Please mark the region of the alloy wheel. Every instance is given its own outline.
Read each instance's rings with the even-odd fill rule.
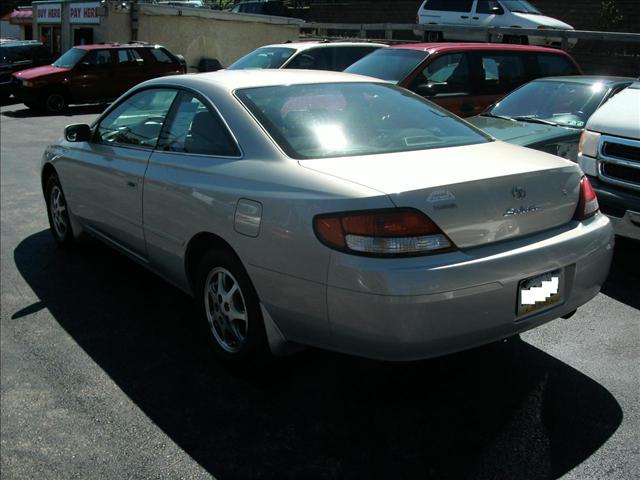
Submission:
[[[64,239],[67,233],[68,227],[67,221],[65,217],[67,206],[62,192],[58,185],[54,185],[50,194],[50,211],[54,229],[57,236],[60,240]]]
[[[236,353],[240,351],[246,342],[249,324],[246,302],[239,283],[233,275],[226,268],[216,267],[208,273],[204,286],[204,300],[208,324],[211,331],[220,347],[227,352]]]

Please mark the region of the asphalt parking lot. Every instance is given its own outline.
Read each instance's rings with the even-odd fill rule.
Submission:
[[[190,299],[152,274],[104,246],[92,242],[75,252],[58,251],[49,232],[39,181],[39,159],[45,146],[60,137],[65,124],[92,121],[101,107],[75,107],[65,116],[38,116],[16,104],[1,110],[1,466],[3,479],[140,478],[312,478],[627,479],[640,477],[640,249],[637,243],[619,241],[610,276],[601,294],[569,320],[559,320],[523,335],[522,339],[434,360],[407,364],[387,364],[311,350],[252,373],[227,369],[212,357],[203,331],[194,321]]]

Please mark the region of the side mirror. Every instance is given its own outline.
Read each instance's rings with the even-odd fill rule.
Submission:
[[[72,124],[65,127],[64,134],[66,140],[70,142],[85,142],[90,141],[92,134],[91,130],[89,125],[85,124]]]
[[[504,13],[504,9],[500,6],[495,6],[491,8],[491,10],[492,14],[497,15],[503,15]]]
[[[419,95],[425,97],[432,97],[436,95],[437,93],[437,89],[436,89],[434,84],[432,83],[426,83],[424,84],[420,84],[415,87],[414,91]]]

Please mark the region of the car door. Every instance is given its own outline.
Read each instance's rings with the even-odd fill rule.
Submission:
[[[472,98],[472,78],[468,54],[464,52],[451,52],[428,58],[426,62],[421,65],[416,73],[403,82],[403,86],[454,113],[464,117],[473,115],[481,111]]]
[[[474,81],[475,91],[472,100],[479,114],[490,105],[515,89],[532,79],[531,70],[526,63],[526,55],[519,52],[495,51],[478,51],[471,54],[472,69],[474,73]]]
[[[144,230],[149,258],[157,270],[170,278],[181,278],[184,271],[184,249],[187,241],[197,232],[193,231],[205,222],[228,226],[228,219],[232,218],[237,200],[235,192],[232,187],[233,177],[229,175],[228,165],[241,157],[240,149],[221,116],[203,96],[190,92],[182,91],[171,109],[157,147],[152,154],[144,181]]]
[[[177,94],[177,90],[165,88],[151,88],[134,93],[106,112],[95,126],[92,141],[75,144],[61,164],[61,179],[74,213],[90,231],[113,242],[143,259],[146,255],[142,218],[143,179],[151,153],[156,144],[169,109]]]
[[[75,102],[79,103],[86,102],[93,102],[112,99],[116,97],[118,79],[114,76],[114,61],[111,49],[98,49],[94,50],[89,50],[83,58],[72,70],[70,74],[71,91]]]
[[[473,13],[471,14],[470,26],[488,28],[486,27],[504,26],[503,24],[504,10],[497,0],[475,0]],[[483,31],[477,32],[471,31],[474,40],[479,41],[486,41],[486,33]]]
[[[118,81],[117,91],[118,89],[118,96],[139,83],[152,77],[146,70],[148,68],[145,61],[137,50],[133,48],[121,48],[115,50],[116,56],[116,69]]]

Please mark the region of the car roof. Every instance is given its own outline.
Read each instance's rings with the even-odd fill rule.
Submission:
[[[143,43],[121,43],[113,42],[115,43],[93,44],[81,45],[77,45],[71,48],[75,48],[84,50],[107,49],[128,47],[126,48],[156,48],[161,46],[159,45]]]
[[[363,41],[359,42],[355,41],[350,42],[344,41],[304,41],[300,42],[291,42],[287,43],[266,45],[258,48],[291,48],[299,51],[303,51],[311,48],[322,47],[355,47],[364,46],[387,47],[389,46],[385,44]]]
[[[246,70],[221,70],[214,72],[180,75],[168,77],[161,77],[144,82],[144,86],[169,83],[173,85],[209,87],[230,92],[239,89],[272,86],[332,83],[342,83],[363,82],[388,84],[385,81],[369,77],[341,72],[314,70],[300,70],[266,69],[256,70],[248,69]]]
[[[559,76],[538,78],[532,81],[550,81],[570,83],[578,83],[585,84],[602,83],[608,85],[631,83],[635,80],[633,77],[588,75],[575,75],[571,76]]]
[[[450,43],[422,43],[394,45],[389,47],[391,49],[405,49],[423,51],[429,51],[433,53],[444,51],[457,50],[485,50],[508,51],[543,52],[564,55],[569,55],[561,50],[553,48],[527,45],[505,44],[488,43],[454,42]]]

